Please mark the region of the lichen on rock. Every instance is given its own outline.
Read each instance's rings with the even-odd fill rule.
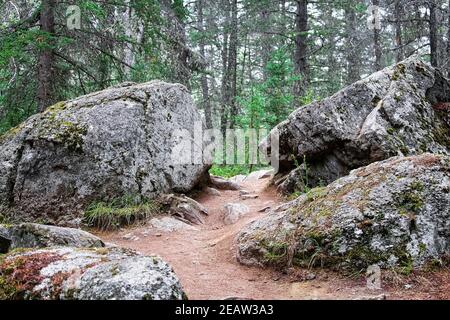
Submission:
[[[280,266],[299,265],[304,267],[325,266],[343,270],[362,270],[372,264],[377,264],[385,268],[393,267],[407,270],[418,268],[431,261],[440,261],[444,263],[450,255],[450,157],[442,155],[425,154],[411,157],[396,157],[354,170],[347,176],[339,179],[324,188],[314,189],[247,226],[237,238],[238,248],[238,258],[241,263],[253,265],[275,265]]]
[[[59,247],[43,249],[11,252],[0,260],[0,299],[74,300],[178,300],[187,298],[178,279],[171,268],[157,256],[142,256],[128,249],[110,248],[85,248]]]
[[[203,123],[187,89],[181,85],[153,81],[148,83],[114,87],[69,101],[57,103],[42,113],[35,115],[0,139],[0,209],[11,213],[17,220],[71,226],[78,226],[81,222],[84,210],[92,203],[102,201],[107,202],[131,194],[136,194],[145,199],[151,199],[166,193],[186,193],[208,178],[209,165],[178,162],[174,160],[173,151],[179,142],[173,134],[179,131],[186,135],[193,134],[195,126]]]
[[[280,191],[287,194],[317,186],[326,185],[340,177],[347,175],[350,170],[398,155],[409,156],[428,152],[439,154],[450,155],[450,119],[448,109],[434,106],[450,102],[450,83],[439,70],[434,68],[415,57],[411,57],[400,63],[377,72],[362,80],[354,83],[328,98],[297,109],[288,118],[274,129],[279,133],[280,151],[280,171],[273,181],[278,181]],[[261,144],[264,149],[270,145],[270,136]]]

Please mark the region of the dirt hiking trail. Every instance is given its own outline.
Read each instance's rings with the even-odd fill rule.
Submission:
[[[340,299],[393,298],[442,298],[438,292],[450,292],[448,273],[441,274],[445,279],[438,278],[434,281],[416,284],[425,289],[419,293],[414,290],[383,288],[377,291],[367,289],[365,281],[361,276],[356,280],[338,275],[330,271],[320,270],[291,269],[286,272],[281,272],[270,269],[243,266],[236,261],[235,255],[234,238],[245,225],[267,213],[257,211],[269,205],[273,208],[282,203],[274,188],[268,187],[270,178],[266,178],[240,182],[241,188],[259,196],[255,199],[241,200],[239,191],[220,191],[222,196],[215,196],[204,193],[195,198],[206,207],[209,213],[203,225],[196,225],[194,230],[181,230],[170,232],[160,231],[148,225],[133,227],[116,232],[96,232],[106,242],[133,249],[148,255],[158,255],[170,264],[180,279],[189,299],[256,299],[260,300],[273,299]],[[250,212],[233,225],[225,225],[223,221],[223,206],[228,203],[240,203],[250,207]]]

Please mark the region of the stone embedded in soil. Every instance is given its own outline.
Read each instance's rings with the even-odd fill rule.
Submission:
[[[239,183],[243,182],[246,178],[248,176],[244,175],[236,175],[238,176],[234,176],[228,179],[228,180],[233,182],[235,183]]]
[[[240,198],[243,200],[257,199],[260,196],[256,194],[243,194],[245,195],[241,195]]]
[[[203,224],[204,222],[203,215],[208,215],[208,210],[202,205],[196,201],[184,195],[177,195],[169,194],[171,195],[166,195],[160,200],[169,207],[169,214],[177,217],[185,221],[189,222],[193,224]]]
[[[128,249],[112,248],[82,248],[60,247],[33,250],[5,255],[0,264],[0,279],[3,283],[0,287],[0,299],[7,299],[72,300],[183,300],[186,296],[177,277],[169,265],[156,256],[144,256]],[[10,272],[13,267],[15,272]]]
[[[105,246],[101,239],[85,231],[78,229],[53,226],[31,223],[22,223],[24,224],[1,226],[0,237],[2,233],[3,235],[10,240],[10,250],[18,248],[39,248],[57,246],[86,247],[103,247]]]
[[[154,229],[165,232],[171,232],[185,230],[198,230],[198,229],[173,217],[162,217],[160,218],[152,218],[149,222],[149,223]]]
[[[272,169],[268,169],[270,170],[261,170],[252,172],[248,175],[245,177],[244,181],[255,181],[271,177],[274,172]]]
[[[237,222],[241,217],[247,214],[250,210],[248,206],[238,203],[229,203],[224,206],[224,223],[227,225],[233,224]]]
[[[235,182],[228,180],[224,178],[215,176],[211,176],[210,180],[213,186],[220,190],[240,190],[241,188],[239,184]]]
[[[123,236],[122,237],[123,240],[130,241],[138,241],[140,238],[135,235],[131,233],[127,234]]]
[[[246,226],[237,237],[238,259],[241,263],[249,265],[274,265],[286,267],[292,264],[307,267],[321,265],[343,270],[360,270],[377,263],[382,268],[400,268],[405,271],[420,267],[428,263],[445,264],[450,254],[450,157],[442,155],[424,154],[410,157],[396,157],[354,170],[347,176],[339,179],[326,187],[312,189],[295,200],[279,207],[265,216]]]
[[[218,190],[214,188],[208,187],[206,187],[204,191],[206,192],[204,193],[214,196],[221,196],[221,192]]]

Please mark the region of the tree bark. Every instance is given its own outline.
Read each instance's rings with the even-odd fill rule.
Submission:
[[[230,127],[233,128],[235,123],[236,117],[238,113],[236,101],[237,91],[237,61],[238,39],[238,35],[237,0],[231,0],[231,29],[230,38],[229,55],[228,62],[229,76],[229,80],[230,92],[228,96],[229,100],[228,103],[230,107],[230,114],[231,116]]]
[[[229,9],[229,0],[223,0],[224,6],[225,15],[225,19],[222,30],[223,30],[223,40],[221,53],[222,59],[222,70],[221,93],[222,98],[221,111],[221,130],[224,134],[227,128],[228,120],[228,110],[227,106],[229,89],[228,88],[229,79],[228,70],[228,62],[229,40],[229,26],[230,22]]]
[[[401,21],[403,13],[403,12],[401,4],[401,0],[395,0],[394,16],[395,22],[395,32],[396,54],[396,62],[399,62],[403,60],[404,56],[403,50],[402,33],[402,28]]]
[[[191,68],[188,60],[192,58],[192,53],[187,45],[186,31],[184,17],[181,16],[177,10],[176,6],[183,6],[182,2],[171,0],[161,0],[162,7],[165,11],[167,19],[167,33],[172,45],[172,54],[174,57],[174,71],[173,80],[177,82],[181,83],[190,89],[190,80],[192,75]]]
[[[209,93],[209,89],[207,76],[205,72],[202,72],[200,81],[201,83],[202,93],[203,99],[202,104],[205,114],[205,123],[207,128],[209,129],[213,127],[212,120],[212,113]],[[204,17],[203,12],[204,0],[197,0],[198,27],[199,32],[202,33],[199,42],[199,48],[201,56],[204,57],[206,56],[205,47],[204,30],[205,32]]]
[[[447,51],[446,64],[448,76],[450,79],[450,0],[449,0],[448,7],[448,14],[447,12],[448,17],[447,28],[448,28],[447,35]]]
[[[270,13],[267,6],[265,2],[263,2],[263,8],[261,8],[260,17],[261,24],[262,28],[261,33],[261,55],[262,59],[263,75],[265,81],[268,77],[267,70],[267,66],[270,59],[271,51],[272,49],[270,31]]]
[[[301,96],[306,92],[306,87],[308,83],[307,51],[307,39],[308,23],[307,0],[296,0],[297,9],[295,19],[295,33],[296,31],[295,42],[294,67],[296,75],[301,79],[294,84],[294,94],[297,98]]]
[[[438,65],[438,52],[437,54],[438,46],[437,24],[437,8],[436,1],[434,0],[430,0],[429,4],[430,14],[429,32],[430,46],[431,65],[435,67],[439,66]]]
[[[53,51],[53,42],[51,38],[43,41],[46,41],[44,48],[42,48],[39,54],[38,71],[38,80],[37,97],[38,111],[41,112],[54,103],[54,85],[55,80],[54,73],[55,73],[54,68],[55,59]],[[40,26],[40,30],[45,33],[45,37],[53,37],[55,33],[54,10],[56,4],[56,0],[43,0],[41,5]]]
[[[357,25],[356,14],[355,9],[347,5],[345,9],[346,24],[347,46],[346,50],[347,62],[347,76],[346,83],[347,85],[355,82],[360,79],[360,75],[358,53],[357,42],[356,31]]]
[[[374,67],[375,71],[381,70],[382,68],[382,61],[381,63],[382,57],[382,50],[380,40],[380,31],[374,23],[374,30],[373,28],[374,34],[373,33],[374,45],[375,63]],[[372,3],[374,7],[379,7],[379,0],[373,0]],[[376,19],[375,16],[374,19]]]

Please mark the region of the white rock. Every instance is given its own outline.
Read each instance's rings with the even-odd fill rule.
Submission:
[[[198,230],[198,229],[173,217],[165,216],[167,217],[157,218],[152,218],[149,222],[150,225],[154,228],[160,231],[167,232],[171,232],[183,230]]]
[[[236,223],[239,219],[250,211],[249,207],[245,205],[238,203],[229,203],[224,206],[225,211],[224,212],[224,223],[228,225]]]

